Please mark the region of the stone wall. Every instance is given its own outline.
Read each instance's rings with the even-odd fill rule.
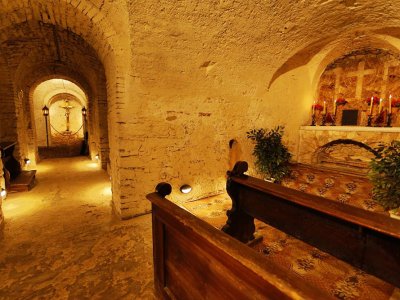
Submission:
[[[109,162],[115,211],[124,218],[148,212],[151,208],[145,197],[161,181],[168,181],[175,187],[171,198],[176,201],[187,201],[222,192],[225,185],[225,173],[236,158],[252,162],[252,146],[246,137],[246,131],[254,127],[286,126],[285,141],[296,155],[299,144],[298,128],[309,120],[312,103],[318,93],[320,78],[327,66],[340,57],[355,50],[371,48],[388,49],[396,55],[400,51],[400,1],[281,1],[229,1],[107,0],[101,1],[39,0],[34,1],[4,1],[0,3],[0,39],[7,66],[16,72],[10,73],[14,102],[29,116],[31,93],[40,80],[50,79],[54,74],[81,84],[87,93],[91,133],[91,155],[100,154],[103,167]],[[34,125],[20,121],[21,144],[28,146],[26,151],[35,150]],[[15,97],[20,88],[29,96],[23,108]],[[192,184],[193,192],[185,196],[178,192],[182,184]],[[231,138],[237,141],[234,160],[228,145]]]
[[[400,128],[379,128],[357,127],[333,127],[317,128],[309,126],[305,126],[300,129],[300,134],[298,153],[298,162],[308,164],[317,164],[321,163],[325,160],[326,165],[331,167],[344,168],[359,172],[367,172],[369,162],[374,155],[366,149],[356,145],[358,143],[350,144],[342,142],[326,150],[326,145],[334,141],[349,140],[363,144],[371,148],[375,148],[381,143],[389,144],[393,140],[400,140]]]
[[[0,191],[3,188],[5,188],[5,184],[3,170],[3,164],[1,158],[0,160]],[[3,199],[0,195],[0,227],[2,226],[4,221],[4,217],[2,209],[2,203]]]
[[[323,106],[323,101],[326,101],[327,112],[334,114],[334,101],[341,98],[347,101],[346,105],[337,106],[337,125],[341,125],[342,113],[343,110],[359,110],[358,125],[367,125],[367,114],[373,114],[376,122],[379,111],[385,115],[381,123],[373,122],[374,125],[386,126],[386,114],[390,111],[389,106],[389,101],[391,106],[400,105],[400,87],[399,83],[400,73],[400,56],[387,50],[377,49],[363,49],[353,51],[338,58],[328,65],[321,76],[316,101]],[[393,107],[392,126],[400,126],[400,118],[398,118],[398,108]],[[372,97],[382,98],[381,109],[377,103],[371,107],[369,100]]]

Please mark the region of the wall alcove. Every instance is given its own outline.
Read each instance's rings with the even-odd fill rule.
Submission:
[[[371,126],[387,126],[388,114],[392,113],[390,122],[392,126],[400,126],[400,120],[398,113],[400,102],[400,55],[390,50],[371,48],[363,48],[346,53],[329,63],[323,72],[320,78],[317,90],[317,99],[316,103],[322,108],[326,105],[326,113],[334,117],[336,125],[349,125],[344,123],[346,120],[345,114],[354,113],[354,125],[363,126],[367,126],[368,122],[368,116],[371,115]],[[316,123],[321,125],[322,119],[322,112],[317,110],[316,113]],[[370,105],[372,96],[372,100],[373,106]],[[327,122],[330,122],[329,115]]]

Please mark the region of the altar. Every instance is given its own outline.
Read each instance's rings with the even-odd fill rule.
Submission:
[[[350,172],[363,174],[367,173],[370,160],[375,156],[374,149],[381,143],[387,144],[394,140],[400,140],[400,127],[374,127],[352,126],[301,126],[299,132],[299,142],[297,152],[297,159],[299,163],[318,165],[320,167],[327,167]]]

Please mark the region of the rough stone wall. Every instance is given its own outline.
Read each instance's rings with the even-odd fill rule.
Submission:
[[[50,76],[50,56],[53,68],[71,79],[85,78],[93,94],[89,96],[89,111],[93,126],[100,126],[95,139],[104,166],[108,133],[114,208],[123,218],[147,212],[150,208],[145,196],[160,181],[170,181],[174,187],[173,200],[184,201],[221,192],[224,188],[226,169],[233,164],[229,141],[236,138],[240,151],[235,152],[235,158],[251,161],[251,146],[244,133],[254,127],[273,127],[279,124],[286,126],[285,139],[293,153],[297,149],[299,126],[306,123],[310,114],[310,107],[317,93],[319,78],[327,66],[337,58],[356,49],[372,48],[385,49],[395,52],[400,48],[400,1],[341,1],[230,1],[106,0],[102,1],[39,0],[35,1],[4,1],[0,3],[0,41],[13,40],[7,45],[9,62],[25,59],[16,69],[15,84],[29,81],[23,78],[28,75],[38,78]],[[179,186],[185,183],[193,185],[193,192],[185,197],[178,192]],[[31,24],[37,22],[34,32],[39,32],[47,38],[24,40],[31,32]],[[54,44],[54,27],[60,42],[58,51]],[[25,47],[29,53],[19,53],[17,47]],[[38,40],[43,42],[29,47],[29,43]],[[63,66],[58,63],[57,56],[62,57]],[[96,72],[103,65],[104,72]]]
[[[318,104],[322,105],[325,99],[327,112],[334,114],[334,101],[339,98],[346,99],[347,103],[343,106],[337,106],[337,125],[341,125],[342,114],[343,110],[359,110],[358,125],[365,126],[367,123],[368,114],[372,113],[375,121],[379,112],[379,104],[374,104],[372,108],[369,105],[369,99],[373,97],[382,98],[381,112],[385,114],[389,111],[389,101],[393,107],[400,97],[400,57],[386,50],[378,49],[363,49],[348,53],[329,64],[321,76],[316,99]],[[400,126],[400,121],[397,112],[398,108],[392,108],[392,126]],[[386,118],[382,118],[383,122],[376,124],[382,126],[386,125]],[[391,100],[388,99],[391,94]]]
[[[120,115],[122,137],[119,146],[121,153],[120,171],[122,208],[128,215],[146,211],[150,207],[141,199],[160,181],[170,181],[174,187],[172,198],[178,201],[202,197],[222,191],[229,159],[228,141],[234,137],[242,148],[242,159],[251,160],[251,144],[247,141],[245,132],[253,127],[271,127],[281,124],[286,126],[286,141],[295,154],[298,144],[298,127],[306,123],[317,89],[318,79],[325,67],[335,59],[355,48],[372,46],[379,30],[389,23],[400,25],[396,8],[384,1],[294,1],[290,3],[282,1],[259,2],[253,1],[166,1],[129,1],[132,61],[132,73],[129,82],[130,102],[120,104],[125,108]],[[184,182],[193,185],[193,192],[183,197],[177,190]],[[381,14],[382,9],[387,9],[387,15]],[[380,46],[390,45],[381,41]]]
[[[15,112],[15,106],[13,90],[12,81],[11,82],[9,71],[7,67],[6,62],[3,57],[1,57],[0,70],[0,97],[1,101],[0,118],[0,141],[17,141],[17,120]]]
[[[317,163],[317,155],[321,149],[323,147],[330,142],[343,139],[353,140],[364,144],[372,148],[376,148],[381,143],[389,144],[393,140],[400,140],[400,128],[390,128],[385,131],[387,132],[382,132],[374,128],[369,131],[365,129],[359,129],[355,128],[350,130],[340,130],[340,127],[333,130],[314,130],[307,127],[301,129],[299,133],[300,138],[299,145],[298,162],[308,164],[313,164]],[[337,152],[337,155],[341,155],[343,159],[347,156],[359,156],[363,157],[362,161],[368,161],[371,157],[362,152],[357,153],[353,148],[351,154],[345,151]]]
[[[1,158],[0,160],[0,191],[3,188],[5,188],[5,184],[3,170],[3,164]],[[2,209],[2,202],[3,200],[1,196],[0,197],[0,225],[1,227],[4,221],[4,217]]]

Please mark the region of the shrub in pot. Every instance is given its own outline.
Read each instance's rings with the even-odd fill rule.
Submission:
[[[388,145],[381,144],[376,150],[378,154],[375,158],[371,160],[369,177],[373,185],[373,196],[374,200],[381,204],[386,210],[398,210],[400,206],[400,141],[393,141]]]
[[[274,179],[275,182],[280,182],[284,177],[290,173],[289,162],[292,156],[287,147],[282,143],[282,138],[284,131],[284,126],[278,126],[272,129],[253,129],[247,132],[247,137],[255,143],[253,154],[256,158],[255,163],[256,168],[260,173],[264,174],[267,179]]]

